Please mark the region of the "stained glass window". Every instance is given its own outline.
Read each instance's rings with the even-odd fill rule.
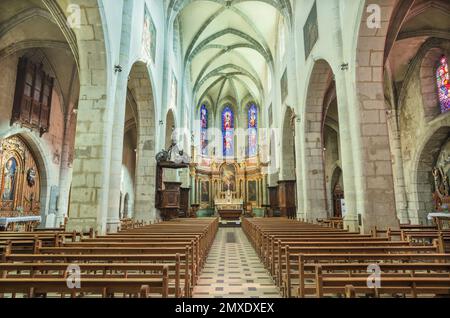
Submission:
[[[438,67],[436,76],[437,76],[438,91],[441,111],[442,113],[446,112],[450,110],[450,77],[448,67],[448,60],[446,56],[442,56],[440,60],[439,67]]]
[[[208,111],[206,105],[203,104],[200,109],[200,139],[201,155],[205,155],[204,156],[208,155],[208,137],[207,133],[208,129]]]
[[[234,115],[232,110],[230,106],[226,106],[223,111],[222,114],[222,124],[223,146],[223,156],[225,157],[230,156],[234,156]]]
[[[248,144],[248,155],[249,157],[256,156],[257,154],[258,149],[257,132],[257,108],[255,104],[251,104],[248,109],[248,139],[249,137]]]

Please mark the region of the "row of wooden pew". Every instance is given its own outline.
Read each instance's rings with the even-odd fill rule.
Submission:
[[[269,219],[243,219],[243,229],[285,297],[431,297],[450,296],[450,254],[444,253],[436,238],[431,244],[416,244],[403,239],[394,240],[393,237],[371,234],[366,235],[341,229],[310,224],[288,219]],[[438,238],[450,233],[442,231],[436,234]]]
[[[206,218],[204,219],[182,219],[127,229],[115,234],[98,236],[92,231],[86,235],[74,232],[70,233],[62,232],[0,233],[0,248],[2,248],[2,257],[0,265],[0,296],[5,297],[157,297],[191,297],[193,289],[218,229],[218,218]]]

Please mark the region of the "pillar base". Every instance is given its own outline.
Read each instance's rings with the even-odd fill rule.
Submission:
[[[349,229],[349,231],[354,232],[359,232],[360,230],[358,217],[356,216],[346,216],[344,219],[344,229]]]
[[[93,229],[98,232],[98,235],[102,235],[106,234],[105,228],[100,224],[96,221],[98,220],[94,218],[69,218],[69,219],[66,226],[66,232],[71,232],[75,230],[75,231],[85,233],[89,233],[90,229]]]
[[[151,222],[153,222],[157,219],[160,219],[160,213],[158,210],[154,209],[151,209],[153,210],[140,212],[137,211],[134,213],[132,219],[139,222],[142,221],[148,224]]]
[[[106,225],[106,229],[107,233],[117,233],[120,229],[120,220],[108,220]]]

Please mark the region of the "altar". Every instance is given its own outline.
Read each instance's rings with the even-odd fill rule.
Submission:
[[[222,192],[214,199],[215,211],[216,215],[220,216],[220,220],[222,223],[235,222],[240,224],[240,219],[243,213],[243,199],[238,196],[235,192],[228,191],[226,192]]]

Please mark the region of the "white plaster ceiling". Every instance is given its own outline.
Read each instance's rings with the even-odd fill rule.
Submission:
[[[201,103],[207,96],[211,99],[215,107],[221,107],[217,103],[225,98],[230,97],[240,105],[249,95],[260,105],[264,98],[263,83],[267,83],[267,66],[272,64],[278,37],[279,20],[284,18],[279,9],[272,5],[262,1],[231,1],[230,4],[211,1],[200,0],[193,1],[182,9],[178,16],[180,26],[182,54],[185,65],[186,76],[190,79],[194,92],[195,103]]]

